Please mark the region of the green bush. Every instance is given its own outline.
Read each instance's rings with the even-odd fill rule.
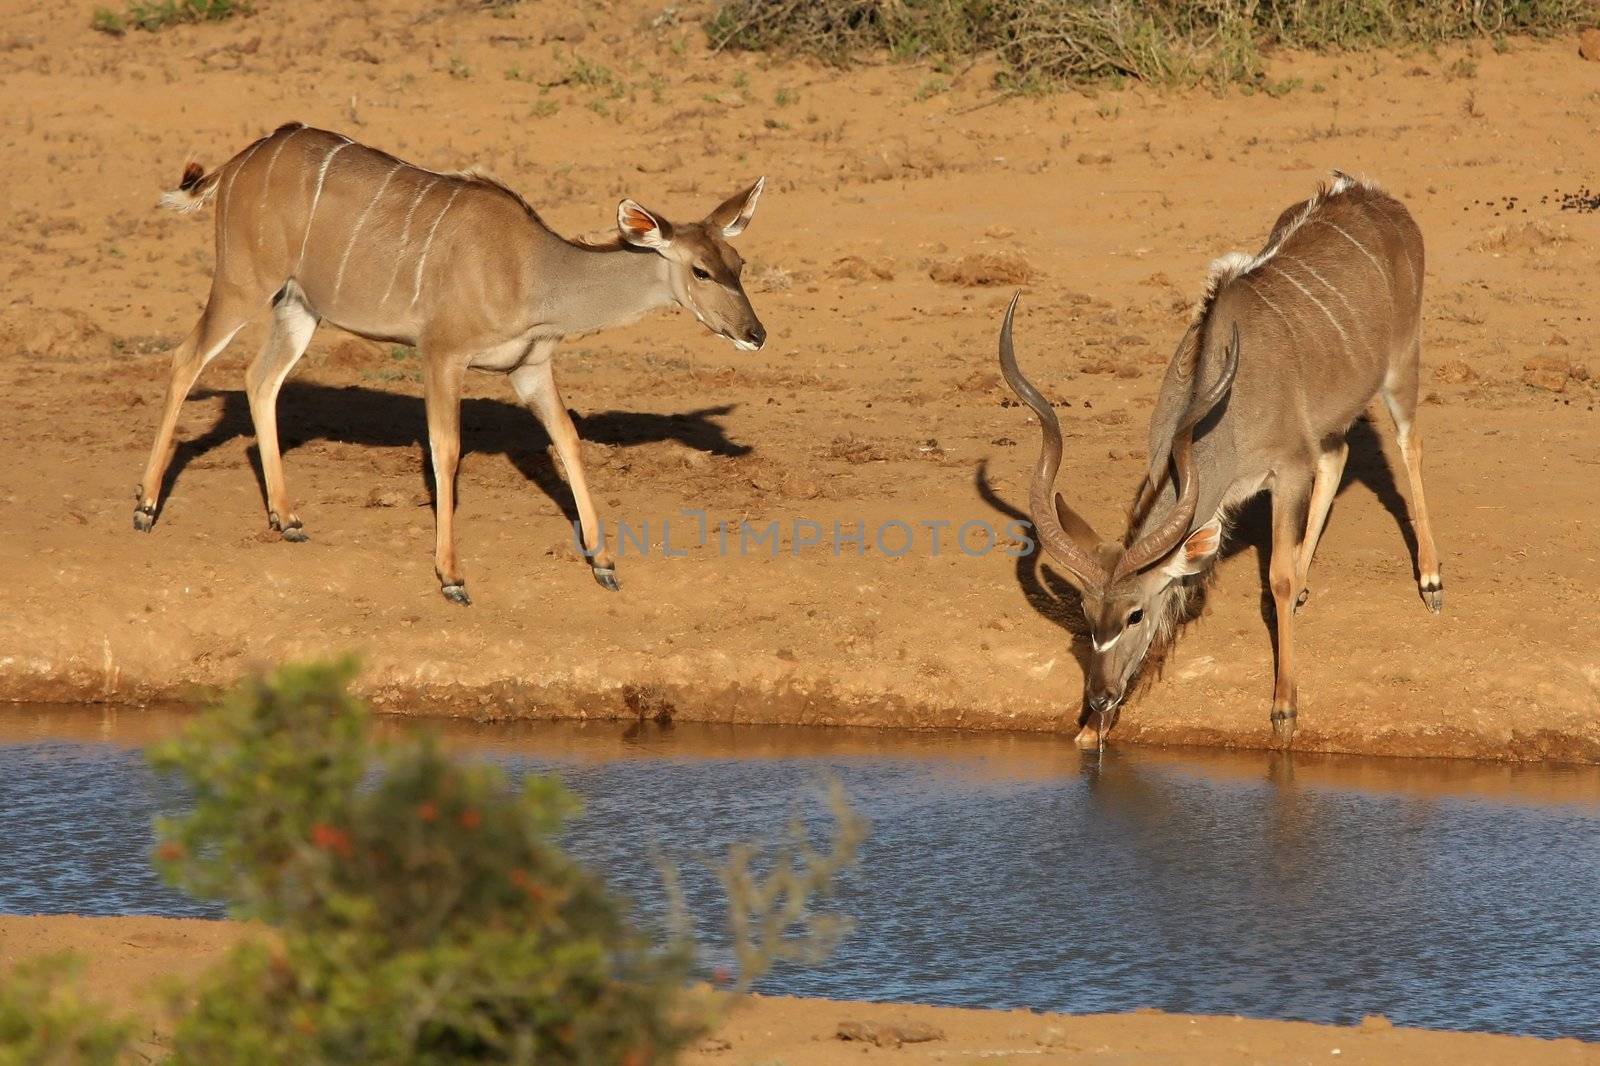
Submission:
[[[69,956],[57,955],[27,960],[0,973],[0,1066],[111,1066],[123,1059],[132,1027],[128,1022],[108,1020],[103,1011],[84,1003],[68,985],[76,975],[77,962]]]
[[[97,31],[120,36],[130,27],[147,31],[155,31],[172,25],[224,20],[237,15],[251,13],[252,7],[248,0],[130,0],[121,14],[105,7],[94,9],[90,26]]]
[[[554,837],[576,804],[555,781],[530,775],[516,791],[493,766],[455,762],[426,739],[379,746],[369,739],[366,708],[346,692],[355,667],[349,662],[291,667],[248,680],[153,757],[158,768],[185,776],[195,794],[192,814],[159,824],[158,862],[171,881],[195,894],[227,902],[235,917],[266,920],[279,928],[274,941],[243,946],[204,984],[175,1037],[173,1062],[184,1063],[287,1061],[338,1063],[526,1062],[640,1066],[666,1060],[708,1026],[716,1001],[688,990],[693,945],[681,935],[659,948],[630,924],[599,883],[562,853]],[[741,848],[728,882],[743,989],[777,959],[813,957],[838,933],[838,921],[813,909],[864,834],[862,824],[841,806],[838,839],[831,853],[812,852],[799,828],[762,878],[752,851]]]
[[[702,1028],[682,997],[688,960],[681,945],[658,951],[631,929],[597,882],[567,858],[552,839],[574,804],[553,781],[532,776],[515,792],[494,767],[452,761],[428,741],[377,747],[368,740],[366,710],[345,691],[354,669],[349,662],[288,668],[248,681],[154,757],[157,767],[181,772],[195,790],[192,814],[160,825],[159,861],[172,880],[190,892],[226,901],[235,917],[267,920],[281,929],[277,947],[250,945],[238,951],[207,985],[176,1033],[175,1063],[273,1061],[650,1063],[669,1056]]]
[[[284,668],[271,675],[249,677],[194,720],[178,739],[153,748],[150,759],[157,770],[182,775],[193,795],[194,808],[182,818],[157,820],[158,866],[179,887],[196,896],[227,901],[235,917],[281,924],[292,918],[301,921],[325,903],[314,895],[321,886],[306,879],[306,862],[318,854],[312,842],[319,827],[333,825],[353,808],[371,754],[366,708],[346,691],[356,666],[347,661]]]
[[[1264,49],[1279,46],[1320,50],[1433,44],[1453,39],[1558,32],[1593,23],[1598,13],[1589,0],[1205,0],[725,0],[706,24],[712,47],[796,52],[839,64],[880,49],[900,58],[954,59],[993,49],[1013,86],[1080,84],[1128,78],[1167,85],[1249,81],[1261,78]]]

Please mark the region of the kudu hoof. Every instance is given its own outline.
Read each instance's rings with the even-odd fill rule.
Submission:
[[[136,531],[149,532],[154,528],[154,513],[153,508],[138,507],[135,511],[133,518],[133,527]]]
[[[303,528],[300,520],[296,518],[291,518],[287,525],[283,523],[276,511],[269,513],[269,528],[280,532],[283,540],[296,543],[305,542],[310,538]]]
[[[1296,612],[1303,607],[1309,601],[1310,597],[1309,589],[1302,589],[1295,601],[1294,608]]]
[[[1444,602],[1442,583],[1435,583],[1421,585],[1420,594],[1425,604],[1431,613],[1436,614],[1442,613]]]
[[[1274,710],[1271,715],[1271,724],[1276,738],[1286,748],[1292,739],[1296,726],[1296,712],[1292,710],[1285,711]]]
[[[463,606],[471,606],[471,601],[464,584],[445,584],[441,590],[446,599]]]
[[[620,591],[620,586],[616,577],[615,569],[610,567],[593,567],[592,572],[597,583],[609,591],[615,592]]]

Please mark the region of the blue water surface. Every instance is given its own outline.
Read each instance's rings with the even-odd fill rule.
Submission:
[[[672,745],[599,759],[486,743],[468,752],[520,773],[555,773],[582,797],[585,809],[566,834],[569,847],[651,921],[663,914],[662,860],[676,865],[708,967],[726,958],[719,925],[723,894],[713,868],[733,842],[780,836],[798,805],[818,840],[828,825],[819,783],[836,776],[872,827],[858,866],[841,880],[835,906],[855,927],[823,965],[781,967],[762,987],[772,993],[1078,1012],[1144,1008],[1351,1023],[1372,1012],[1406,1025],[1600,1039],[1600,806],[1569,786],[1554,800],[1343,784],[1340,771],[1297,776],[1293,762],[1260,755],[1259,772],[1214,772],[1204,760],[1116,755],[1098,765],[1064,753],[1025,773],[993,772],[954,741],[926,750],[751,756]],[[139,750],[115,744],[46,741],[0,744],[0,912],[220,916],[222,909],[163,886],[148,864],[152,816],[183,809],[182,789],[151,774]]]

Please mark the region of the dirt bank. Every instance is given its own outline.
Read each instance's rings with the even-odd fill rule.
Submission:
[[[659,8],[621,1],[580,16],[553,0],[489,9],[384,2],[326,10],[267,2],[255,18],[114,39],[88,31],[91,2],[42,9],[0,0],[0,139],[7,161],[0,322],[0,555],[0,698],[148,702],[227,682],[250,663],[350,648],[365,656],[369,691],[386,709],[488,716],[672,716],[712,720],[1074,731],[1082,675],[1059,580],[1047,566],[953,549],[954,529],[972,519],[1002,527],[1023,502],[1037,431],[996,383],[993,342],[1007,286],[973,281],[1027,276],[1018,347],[1067,423],[1066,489],[1101,527],[1114,526],[1137,481],[1152,394],[1212,256],[1259,245],[1276,214],[1334,166],[1380,179],[1410,204],[1428,240],[1425,433],[1430,501],[1445,562],[1446,614],[1430,618],[1415,593],[1387,420],[1358,425],[1346,484],[1324,539],[1299,631],[1302,748],[1314,751],[1600,760],[1600,661],[1592,638],[1597,474],[1593,284],[1600,214],[1558,210],[1600,165],[1600,77],[1569,39],[1447,54],[1284,60],[1277,75],[1301,80],[1283,96],[1122,93],[994,102],[980,68],[955,78],[903,65],[840,72],[705,51],[693,4],[652,27]],[[252,325],[209,370],[183,414],[175,479],[153,535],[131,529],[132,493],[152,438],[171,345],[192,325],[210,276],[211,222],[154,209],[191,155],[213,165],[288,118],[330,126],[440,169],[486,163],[567,233],[603,230],[623,194],[676,216],[702,212],[761,172],[769,189],[741,246],[770,345],[739,353],[678,312],[574,344],[557,359],[605,518],[650,526],[650,553],[624,552],[619,595],[598,589],[571,547],[568,496],[539,429],[498,377],[469,383],[458,529],[474,607],[447,604],[434,582],[416,358],[323,330],[279,404],[289,482],[312,541],[290,545],[267,533],[241,376],[264,331]],[[1263,526],[1248,515],[1203,617],[1118,728],[1119,741],[1265,746],[1273,651],[1261,608]],[[715,522],[819,522],[825,544],[795,551],[694,545],[688,508]],[[868,551],[830,550],[834,525],[868,528]],[[924,522],[945,522],[940,554]]]
[[[1032,1063],[1275,1063],[1335,1060],[1342,1063],[1462,1066],[1479,1063],[1573,1064],[1600,1061],[1600,1048],[1575,1041],[1397,1029],[1379,1017],[1352,1028],[1225,1017],[1169,1015],[1149,1010],[1120,1015],[1068,1015],[754,997],[683,1061],[694,1066],[782,1061],[790,1066],[826,1066],[861,1056],[916,1062],[1019,1059]],[[188,986],[236,940],[242,927],[231,923],[141,917],[95,918],[63,917],[0,917],[0,969],[39,952],[74,951],[85,960],[84,992],[120,1013],[150,1020],[142,1030],[144,1050],[159,1052],[170,1023],[160,1016],[166,988]],[[892,1047],[893,1039],[843,1041],[841,1029],[872,1034],[938,1035],[933,1039]]]

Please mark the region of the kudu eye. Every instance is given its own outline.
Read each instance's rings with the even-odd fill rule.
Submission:
[[[711,274],[700,266],[694,266],[692,269],[693,276],[698,280],[705,281],[710,280]]]
[[[1126,622],[1126,626],[1131,627],[1139,625],[1142,621],[1144,617],[1144,611],[1141,609],[1136,609],[1127,616]]]

